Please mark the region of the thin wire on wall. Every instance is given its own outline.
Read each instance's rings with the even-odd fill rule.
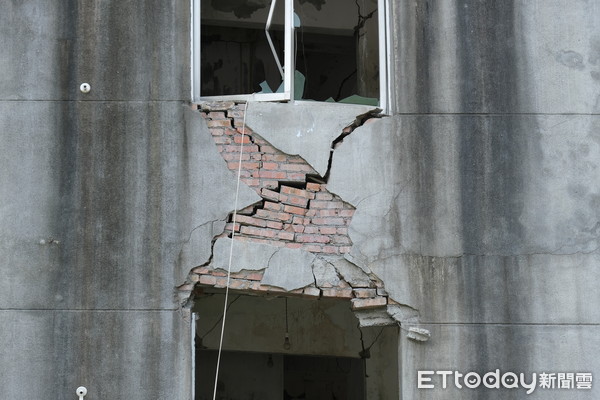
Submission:
[[[213,400],[216,400],[217,386],[219,374],[222,350],[227,311],[228,309],[228,302],[230,281],[232,260],[237,212],[238,204],[239,191],[241,179],[241,172],[245,129],[246,113],[248,102],[245,103],[244,112],[243,125],[242,125],[238,166],[237,179],[232,221],[232,230],[229,255],[226,286],[225,291],[225,296],[219,343],[215,376],[213,396]]]

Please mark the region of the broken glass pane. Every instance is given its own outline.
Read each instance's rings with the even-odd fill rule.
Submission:
[[[296,38],[295,58],[297,70],[305,76],[304,98],[320,101],[338,101],[377,104],[379,96],[379,39],[377,5],[377,0],[295,0],[294,9],[300,23],[295,32]]]
[[[272,4],[274,8],[270,31],[272,43],[279,60],[283,64],[284,44],[284,1],[258,0],[201,0],[201,96],[232,95],[276,91],[283,81],[280,69],[269,44],[265,30]]]

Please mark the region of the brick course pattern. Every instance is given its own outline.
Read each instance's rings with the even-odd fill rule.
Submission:
[[[231,274],[229,281],[229,289],[236,291],[240,291],[246,294],[263,295],[281,295],[315,299],[320,298],[334,298],[351,300],[351,306],[354,311],[386,307],[389,304],[396,304],[385,292],[381,292],[383,284],[380,280],[372,279],[366,287],[354,287],[342,279],[336,287],[319,287],[312,285],[291,291],[287,291],[281,288],[262,284],[261,281],[265,270],[251,271],[242,270]],[[201,295],[204,288],[210,287],[223,290],[227,285],[227,271],[213,269],[205,266],[193,268],[191,276],[192,280],[191,285],[195,285],[197,295]]]
[[[300,157],[286,154],[276,149],[259,135],[243,125],[244,104],[229,102],[202,104],[200,111],[205,119],[217,147],[227,164],[228,168],[237,174],[240,157],[240,146],[243,146],[241,169],[241,180],[254,189],[262,198],[261,203],[238,211],[235,224],[230,220],[221,236],[230,236],[235,228],[235,239],[292,248],[300,248],[322,256],[339,255],[349,252],[352,244],[348,235],[348,226],[354,213],[354,208],[326,189],[327,176],[319,177],[315,170]],[[390,304],[398,304],[386,293],[382,281],[373,275],[350,284],[338,273],[338,282],[334,284],[324,282],[318,287],[316,282],[303,288],[290,291],[261,283],[265,269],[253,271],[242,270],[231,274],[228,281],[226,271],[214,269],[206,264],[192,269],[186,282],[177,288],[181,299],[188,302],[191,294],[200,295],[208,288],[223,289],[228,286],[232,290],[247,294],[283,296],[295,296],[307,298],[334,298],[351,300],[352,309],[358,311],[378,308],[383,309]],[[357,119],[353,125],[346,127],[333,145],[351,132],[364,121]]]
[[[205,104],[199,110],[205,119],[218,150],[226,162],[229,169],[238,174],[241,147],[241,180],[256,191],[264,199],[260,204],[238,212],[235,227],[231,221],[225,228],[228,235],[235,229],[235,239],[250,241],[282,247],[299,248],[315,253],[337,255],[349,252],[352,244],[348,234],[348,226],[354,213],[354,207],[328,191],[324,177],[319,177],[316,171],[300,156],[288,155],[275,148],[258,134],[243,124],[245,103],[222,102]],[[354,127],[350,126],[340,134],[349,134]]]

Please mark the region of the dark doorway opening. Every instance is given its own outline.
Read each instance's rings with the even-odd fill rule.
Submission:
[[[230,297],[217,387],[218,399],[248,400],[253,399],[269,400],[296,399],[334,399],[357,400],[380,398],[391,399],[398,398],[398,326],[379,326],[361,327],[348,301],[324,298],[317,300],[289,297],[254,296],[235,293]],[[194,300],[195,326],[195,400],[212,399],[224,302],[224,295],[217,289],[206,288]]]
[[[221,366],[217,388],[217,398],[225,400],[249,400],[253,399],[274,400],[308,399],[315,400],[365,400],[365,374],[363,361],[359,358],[324,356],[314,356],[223,351],[221,358]],[[197,356],[196,400],[211,400],[213,395],[215,370],[217,358],[217,350],[199,350]]]

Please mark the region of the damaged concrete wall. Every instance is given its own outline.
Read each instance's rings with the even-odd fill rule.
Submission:
[[[335,148],[327,189],[356,209],[348,229],[353,246],[345,258],[379,277],[393,300],[418,313],[418,320],[404,321],[404,327],[417,326],[431,332],[431,340],[418,344],[401,335],[402,398],[444,399],[465,398],[515,399],[527,396],[524,388],[487,389],[441,388],[441,377],[432,390],[417,388],[418,370],[446,370],[483,373],[497,370],[528,374],[555,373],[597,373],[599,355],[597,297],[598,267],[598,175],[597,66],[598,8],[588,1],[573,6],[559,0],[486,4],[477,1],[436,3],[393,3],[392,10],[401,20],[393,29],[395,116],[372,120],[355,130]],[[311,128],[345,119],[344,114],[323,106],[298,103],[294,105],[262,104],[248,107],[248,125],[276,148],[304,157],[313,167],[326,152],[302,141]],[[573,383],[573,389],[538,388],[528,398],[566,399],[593,396],[597,389]]]
[[[277,151],[300,157],[313,169],[303,175],[303,188],[278,183],[265,193],[262,186],[242,185],[238,209],[254,209],[268,194],[283,208],[296,188],[308,192],[307,174],[326,181],[324,193],[354,208],[352,219],[342,220],[352,245],[327,260],[313,248],[284,248],[248,239],[248,257],[236,259],[233,283],[254,294],[353,299],[373,301],[386,313],[361,317],[361,323],[384,324],[391,319],[430,330],[432,339],[424,343],[409,341],[402,330],[399,348],[401,399],[524,399],[524,389],[439,389],[417,389],[417,370],[545,372],[599,372],[600,343],[598,339],[599,199],[598,161],[599,157],[598,82],[600,7],[593,1],[548,0],[487,2],[470,0],[438,2],[391,2],[394,115],[361,123],[336,142],[357,117],[375,111],[366,107],[312,103],[248,105],[247,126]],[[196,287],[222,288],[227,229],[234,206],[235,178],[207,120],[184,104],[189,98],[189,3],[185,1],[59,1],[7,1],[0,17],[0,64],[1,244],[0,321],[4,346],[0,351],[0,398],[21,398],[25,386],[31,398],[68,398],[80,384],[88,386],[90,398],[190,398],[192,343],[186,311],[179,308]],[[599,397],[594,389],[538,389],[527,398],[564,399]],[[344,276],[336,262],[353,262],[367,281]],[[240,226],[269,229],[266,219],[238,221]],[[246,238],[261,239],[272,233],[245,228]],[[93,88],[87,96],[77,90],[83,81]],[[290,258],[302,265],[289,274]],[[270,246],[269,261],[262,246]]]
[[[598,329],[598,286],[600,265],[598,223],[600,132],[598,128],[598,47],[600,7],[592,2],[551,1],[461,2],[394,2],[391,8],[399,18],[394,31],[396,115],[358,128],[336,150],[328,188],[357,208],[348,232],[354,244],[348,258],[360,265],[368,265],[383,281],[390,296],[419,310],[421,326],[431,331],[431,341],[421,345],[402,338],[402,399],[520,399],[525,398],[566,399],[595,397],[599,389],[536,389],[529,397],[523,389],[471,389],[441,388],[441,376],[433,377],[434,389],[417,389],[417,370],[444,370],[485,373],[497,369],[519,373],[557,373],[600,372]]]

